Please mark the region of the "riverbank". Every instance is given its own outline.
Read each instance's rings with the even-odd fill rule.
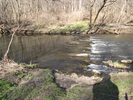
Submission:
[[[104,100],[104,98],[107,98],[111,100],[117,100],[119,97],[119,100],[124,100],[125,98],[125,94],[128,99],[128,100],[132,100],[133,96],[133,81],[132,76],[133,78],[133,74],[132,72],[120,73],[116,74],[112,73],[102,78],[94,76],[90,77],[86,76],[78,76],[78,75],[74,73],[70,75],[64,74],[60,72],[53,71],[49,69],[45,69],[37,68],[39,67],[35,64],[18,64],[11,60],[9,61],[11,62],[7,63],[2,61],[0,63],[0,77],[0,99],[4,99],[8,100],[11,99],[28,100],[29,98],[35,100],[56,100],[54,99],[61,100],[78,100],[84,99],[87,100],[93,100],[91,99],[98,100]],[[104,94],[105,92],[106,90],[106,94]]]
[[[87,21],[81,21],[65,23],[64,24],[62,23],[57,23],[49,26],[49,25],[46,26],[45,24],[41,23],[28,24],[24,25],[20,28],[17,30],[15,34],[21,36],[26,36],[24,35],[28,36],[43,35],[65,35],[82,34],[119,34],[117,33],[122,34],[132,34],[133,28],[132,29],[133,24],[131,23],[120,24],[112,23],[113,24],[108,23],[100,24],[101,23],[96,24],[96,26],[90,30],[89,25],[89,21],[85,20]],[[0,33],[3,35],[7,35],[14,32],[14,31],[17,26],[17,24],[13,24],[15,25],[11,25],[3,26],[5,25],[0,25]]]
[[[47,25],[47,27],[44,23],[40,22],[32,24],[31,23],[26,25],[24,25],[20,28],[17,30],[15,34],[18,35],[24,36],[25,35],[31,36],[34,35],[64,35],[79,34],[81,33],[86,34],[85,32],[88,30],[88,25],[89,21],[77,21],[79,22],[63,23],[65,24],[61,23],[57,23],[52,25]],[[9,25],[3,26],[5,25],[0,25],[0,29],[1,27],[0,33],[4,35],[4,34],[7,35],[11,33],[13,33],[13,32],[17,26],[17,24],[13,24],[15,25]]]

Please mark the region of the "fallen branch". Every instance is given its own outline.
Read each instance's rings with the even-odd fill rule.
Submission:
[[[8,61],[8,54],[11,44],[13,40],[14,34],[15,34],[19,27],[19,25],[14,31],[13,33],[10,41],[6,52],[3,59],[4,61]]]

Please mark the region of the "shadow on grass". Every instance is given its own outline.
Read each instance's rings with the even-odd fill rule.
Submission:
[[[119,92],[118,88],[115,84],[111,82],[110,77],[111,79],[110,75],[106,75],[101,82],[97,83],[93,86],[93,100],[119,100]]]

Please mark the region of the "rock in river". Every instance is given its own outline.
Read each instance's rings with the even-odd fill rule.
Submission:
[[[102,61],[104,65],[105,64],[107,66],[118,69],[129,69],[129,67],[128,67],[124,64],[122,64],[118,62],[114,62],[110,60],[106,61]]]
[[[101,72],[97,70],[92,70],[93,73],[99,75],[101,74]]]
[[[127,63],[125,64],[133,63],[133,61],[131,60],[121,60],[122,63]]]

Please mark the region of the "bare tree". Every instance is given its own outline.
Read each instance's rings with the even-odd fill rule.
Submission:
[[[103,8],[104,8],[106,3],[107,3],[107,0],[104,0],[102,5],[98,11],[94,20],[93,25],[94,26],[99,15],[99,14]]]
[[[92,27],[92,13],[93,7],[95,3],[96,0],[94,0],[90,8],[90,27]]]
[[[63,13],[64,16],[69,16],[73,14],[73,12],[75,13],[74,17],[76,17],[76,12],[78,13],[80,10],[81,14],[86,15],[90,17],[90,26],[95,26],[95,25],[97,21],[105,11],[105,10],[109,13],[104,13],[106,14],[101,17],[106,16],[106,19],[110,19],[110,16],[113,16],[112,22],[118,22],[116,21],[120,22],[118,23],[123,22],[117,19],[121,19],[120,18],[124,21],[126,19],[130,17],[133,12],[132,9],[133,5],[133,1],[131,0],[126,0],[126,4],[124,0],[86,0],[0,0],[0,23],[5,23],[3,24],[10,23],[19,23],[24,21],[22,20],[28,19],[28,18],[33,16],[36,14],[35,18],[33,20],[37,22],[40,20],[40,16],[42,16],[43,14],[44,19],[42,20],[46,20],[47,23],[50,17],[46,18],[46,15],[50,15],[49,16],[53,17],[59,16]],[[91,14],[95,14],[95,18],[93,19],[94,16]],[[67,20],[71,19],[71,17],[67,17],[68,19]],[[124,17],[123,18],[124,13],[127,15]],[[112,3],[117,2],[114,4]],[[126,8],[126,12],[123,11],[125,11]],[[64,20],[66,20],[65,17]],[[82,19],[83,18],[79,19],[82,20]],[[111,6],[110,8],[108,7]],[[51,15],[55,14],[52,16]],[[54,18],[56,19],[58,18]]]
[[[79,10],[83,11],[82,10],[82,0],[79,0]]]

